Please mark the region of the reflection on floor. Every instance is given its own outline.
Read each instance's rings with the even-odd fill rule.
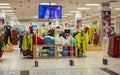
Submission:
[[[106,56],[104,56],[102,51],[88,51],[87,56],[87,58],[83,57],[84,58],[75,58],[73,59],[75,63],[74,67],[69,65],[69,61],[70,59],[68,58],[62,59],[23,59],[22,53],[21,53],[17,50],[15,50],[11,53],[4,53],[2,58],[0,58],[0,75],[20,75],[20,71],[23,70],[29,70],[30,74],[31,75],[110,75],[110,74],[106,72],[101,70],[100,68],[107,68],[115,72],[120,74],[120,58],[116,58],[106,57],[108,59],[108,65],[103,65],[102,63],[103,55],[104,57]],[[39,66],[38,67],[34,67],[35,61],[36,60],[39,62]]]

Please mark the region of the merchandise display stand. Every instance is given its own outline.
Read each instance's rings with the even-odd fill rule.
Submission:
[[[69,45],[55,44],[45,44],[43,45],[38,45],[37,48],[34,44],[33,51],[33,59],[43,59],[56,58],[77,58],[78,57],[77,52],[77,48],[78,50],[77,46],[73,45]],[[59,47],[62,47],[64,46],[68,47],[69,46],[74,46],[75,48],[74,52],[72,52],[76,54],[73,56],[74,55],[68,56],[63,56],[59,57],[58,54],[59,51],[58,50]],[[47,57],[49,56],[45,57],[39,56],[38,57],[39,53],[41,53],[41,49],[38,50],[40,51],[35,50],[38,48],[43,48],[41,47],[54,47],[55,48],[54,52],[54,56]],[[61,52],[65,52],[67,51],[63,51]],[[48,50],[47,52],[49,52]],[[69,53],[70,53],[70,52],[69,51]]]

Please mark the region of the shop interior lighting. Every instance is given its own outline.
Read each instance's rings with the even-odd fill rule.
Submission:
[[[80,7],[76,9],[83,10],[89,10],[91,8],[84,7]]]
[[[75,13],[79,11],[77,11],[70,11],[70,13]]]
[[[97,14],[93,14],[91,15],[98,16],[98,14]]]
[[[3,12],[13,12],[13,10],[0,10]]]
[[[61,16],[64,17],[69,17],[67,16]]]
[[[11,5],[8,3],[0,3],[0,5]]]
[[[4,13],[8,15],[11,14],[9,15],[14,14],[16,13],[14,13]]]
[[[73,14],[64,14],[67,15],[75,15]]]
[[[0,6],[0,8],[11,8],[11,6]]]
[[[56,5],[56,3],[40,3],[40,5]]]
[[[101,4],[84,4],[87,6],[99,6]]]
[[[120,8],[115,8],[115,10],[120,10]]]

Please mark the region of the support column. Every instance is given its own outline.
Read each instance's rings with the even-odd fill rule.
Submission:
[[[82,27],[82,19],[81,12],[79,11],[77,11],[75,17],[75,29],[78,33],[79,32],[81,27]]]

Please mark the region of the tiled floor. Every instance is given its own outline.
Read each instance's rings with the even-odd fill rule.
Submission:
[[[102,63],[103,55],[102,51],[88,51],[87,56],[87,58],[83,57],[84,58],[75,58],[73,59],[75,63],[75,66],[70,66],[69,63],[69,59],[71,58],[59,59],[37,59],[38,61],[39,63],[39,67],[34,67],[34,62],[36,59],[24,59],[23,58],[22,54],[21,54],[17,48],[12,52],[8,53],[4,53],[2,58],[0,58],[0,75],[20,75],[20,71],[23,70],[29,70],[30,74],[31,75],[110,75],[110,74],[99,69],[102,68],[107,68],[114,71],[115,72],[119,73],[120,75],[120,58],[114,58],[108,57],[108,65],[103,65]]]

